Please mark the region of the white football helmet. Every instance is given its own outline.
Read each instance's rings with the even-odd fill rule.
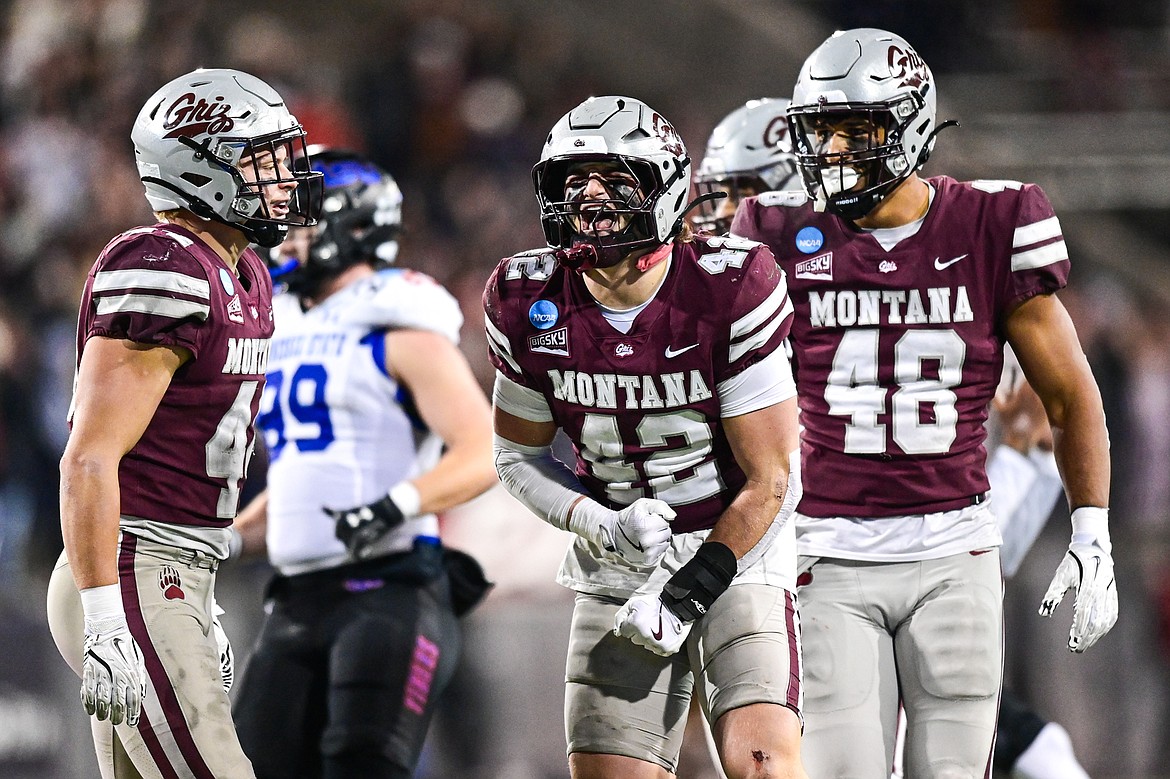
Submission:
[[[900,36],[879,29],[863,28],[835,32],[808,57],[799,73],[788,113],[793,143],[807,193],[818,206],[853,221],[870,213],[897,185],[926,163],[938,131],[952,122],[936,125],[936,89],[931,71],[915,50]],[[873,130],[844,153],[826,153],[826,126],[850,118],[866,121]]]
[[[789,101],[785,99],[763,98],[749,101],[726,116],[714,129],[708,141],[705,155],[696,172],[694,181],[697,192],[700,196],[715,192],[725,192],[733,206],[746,197],[766,191],[798,188],[796,164],[790,139],[786,111]],[[692,220],[696,228],[719,234],[729,232],[731,221],[729,214],[733,209],[722,208],[718,201],[704,200]]]
[[[619,96],[591,97],[564,115],[551,130],[532,174],[546,240],[561,262],[572,269],[612,266],[637,249],[667,244],[680,232],[688,205],[691,163],[680,135],[666,119],[638,99]],[[566,199],[565,184],[570,165],[589,162],[614,163],[639,182],[637,189],[625,187],[604,203],[609,212],[619,216],[625,223],[624,228],[605,234],[582,232],[576,227],[590,220],[582,218],[583,199]]]
[[[139,175],[145,186],[147,198],[154,212],[184,208],[203,218],[223,222],[240,230],[252,241],[266,248],[280,243],[289,226],[315,225],[320,206],[320,186],[307,186],[322,176],[302,164],[287,178],[280,171],[295,168],[293,163],[306,157],[305,134],[276,91],[259,78],[231,69],[199,69],[165,84],[146,103],[136,119],[131,133]],[[276,214],[264,195],[264,188],[292,181],[298,184],[284,213]],[[266,169],[256,163],[259,158],[277,158],[278,151],[286,155],[284,164]],[[250,182],[242,173],[243,166],[249,166]]]

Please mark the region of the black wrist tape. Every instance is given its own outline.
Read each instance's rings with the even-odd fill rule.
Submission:
[[[693,558],[668,580],[661,594],[662,603],[683,621],[693,621],[703,616],[714,602],[730,585],[737,571],[737,558],[730,548],[720,542],[706,542],[701,545]]]

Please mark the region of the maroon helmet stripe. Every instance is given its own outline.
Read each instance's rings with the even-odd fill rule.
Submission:
[[[149,631],[142,614],[135,571],[135,554],[137,539],[132,533],[122,533],[119,555],[119,579],[128,626],[142,653],[150,682],[158,697],[169,730],[188,767],[198,779],[216,779],[203,759],[179,704],[177,696],[156,649],[150,639]],[[138,728],[144,739],[153,758],[165,775],[179,779],[144,711]]]

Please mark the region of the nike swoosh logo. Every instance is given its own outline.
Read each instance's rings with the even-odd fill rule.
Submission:
[[[934,267],[938,270],[943,270],[969,256],[968,254],[964,254],[942,263],[937,256],[934,262]]]
[[[624,529],[619,524],[618,531],[634,549],[640,552],[645,552],[645,550],[639,542],[633,539],[627,534],[625,533]]]
[[[675,357],[699,346],[696,342],[695,344],[675,350],[668,346],[665,351],[665,357],[668,359]]]
[[[652,631],[652,637],[656,640],[661,640],[663,636],[661,606],[658,615],[658,626],[656,631]]]

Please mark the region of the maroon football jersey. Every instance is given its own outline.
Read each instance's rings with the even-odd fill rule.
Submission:
[[[735,461],[721,424],[718,385],[780,348],[791,324],[791,308],[783,275],[766,247],[748,241],[701,237],[690,243],[674,245],[671,266],[659,291],[624,335],[606,321],[579,274],[562,268],[546,249],[502,260],[489,281],[484,296],[493,365],[509,379],[544,394],[555,422],[574,444],[577,476],[595,499],[616,510],[646,496],[664,500],[676,510],[675,533],[711,527],[744,484],[745,476]]]
[[[121,461],[119,472],[122,514],[166,523],[222,527],[228,525],[237,513],[240,490],[253,444],[253,426],[264,381],[273,324],[271,280],[263,261],[250,248],[239,257],[237,277],[217,254],[192,233],[176,225],[158,225],[130,230],[118,236],[105,248],[88,275],[81,303],[77,339],[79,362],[88,338],[99,336],[150,344],[184,347],[194,356],[177,371],[142,437]]]
[[[801,413],[804,494],[799,510],[810,516],[884,517],[952,510],[979,500],[988,489],[985,444],[987,409],[1001,375],[1004,319],[1018,304],[1036,295],[1054,292],[1065,285],[1069,268],[1067,249],[1049,200],[1037,185],[1003,181],[958,182],[948,177],[928,178],[936,194],[919,232],[886,252],[873,237],[830,213],[817,213],[800,193],[771,193],[743,201],[733,224],[733,234],[767,243],[786,272],[796,313],[791,337]]]

